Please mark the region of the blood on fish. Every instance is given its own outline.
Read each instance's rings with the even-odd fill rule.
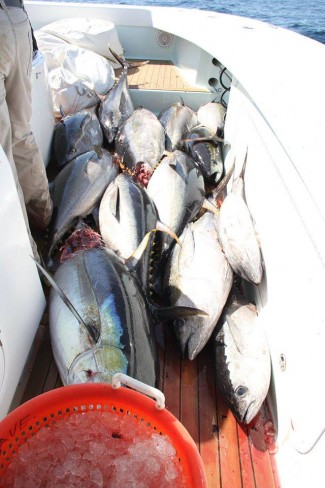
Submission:
[[[100,248],[104,247],[104,245],[101,236],[89,227],[85,227],[74,232],[71,235],[66,241],[64,245],[60,249],[60,256],[59,260],[61,264],[62,263],[70,259],[76,252],[87,249]]]
[[[96,376],[98,373],[93,371],[89,369],[88,370],[84,370],[86,374],[89,378]]]
[[[222,204],[224,200],[224,198],[218,198],[216,201],[216,205],[218,209],[220,209]]]
[[[272,454],[277,453],[277,445],[275,437],[276,433],[274,425],[270,418],[270,414],[265,404],[257,415],[247,426],[250,440],[257,449],[261,451],[265,451],[267,450]]]
[[[142,162],[140,162],[136,164],[135,169],[135,181],[139,183],[142,186],[146,188],[152,175],[153,171],[151,167],[148,163]]]

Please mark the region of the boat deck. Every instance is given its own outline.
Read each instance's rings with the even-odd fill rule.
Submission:
[[[279,488],[275,465],[274,455],[270,454],[265,439],[264,425],[267,420],[267,411],[265,407],[256,422],[247,427],[238,423],[224,402],[219,393],[215,383],[212,352],[208,345],[194,361],[182,360],[167,326],[158,333],[160,368],[159,388],[164,392],[166,399],[166,408],[180,420],[192,436],[197,445],[204,463],[209,488]],[[48,314],[46,309],[42,319],[38,340],[39,346],[26,384],[21,384],[16,402],[22,403],[41,393],[62,386],[60,378],[53,358],[48,323]]]
[[[147,64],[134,68],[128,68],[128,83],[130,89],[160,90],[169,91],[176,91],[199,92],[209,93],[209,90],[196,86],[191,85],[185,80],[180,71],[172,62],[163,60],[150,60]],[[116,77],[120,77],[121,69],[115,70]],[[143,60],[132,60],[132,63],[139,62],[143,62]]]

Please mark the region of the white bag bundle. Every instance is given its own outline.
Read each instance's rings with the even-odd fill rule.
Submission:
[[[114,68],[119,68],[120,65],[109,51],[109,47],[120,56],[123,57],[123,49],[120,43],[117,32],[113,23],[108,21],[97,19],[78,18],[72,19],[69,18],[60,20],[47,25],[41,28],[42,32],[50,34],[66,42],[94,52],[110,60]]]
[[[100,102],[96,94],[105,95],[113,86],[115,82],[115,77],[114,70],[110,62],[105,58],[93,52],[67,43],[61,40],[57,41],[51,34],[36,31],[35,34],[38,44],[39,49],[45,56],[49,74],[48,78],[53,100],[53,108],[56,116],[60,116],[60,105],[66,115],[74,113],[77,111],[93,106]]]
[[[56,68],[49,73],[48,80],[51,91],[53,104],[53,109],[56,117],[60,117],[62,108],[65,115],[70,115],[87,108],[95,106],[100,101],[94,90],[89,89],[82,81],[77,79],[70,71],[63,68]]]
[[[54,49],[56,47],[68,44],[67,42],[56,36],[41,30],[36,30],[35,29],[34,34],[36,38],[39,51],[46,51]]]

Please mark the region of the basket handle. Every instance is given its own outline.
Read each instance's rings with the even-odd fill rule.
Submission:
[[[120,388],[122,383],[132,388],[137,391],[154,398],[156,401],[156,408],[162,411],[165,407],[165,397],[163,393],[158,389],[150,386],[125,374],[121,373],[115,373],[112,379],[112,388],[116,389]]]

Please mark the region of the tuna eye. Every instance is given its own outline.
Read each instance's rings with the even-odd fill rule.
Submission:
[[[241,386],[239,386],[236,390],[236,394],[241,397],[243,397],[246,393],[248,391],[247,387]]]
[[[184,327],[185,323],[185,320],[181,318],[182,319],[176,319],[174,322],[175,327],[180,328],[180,329]]]

